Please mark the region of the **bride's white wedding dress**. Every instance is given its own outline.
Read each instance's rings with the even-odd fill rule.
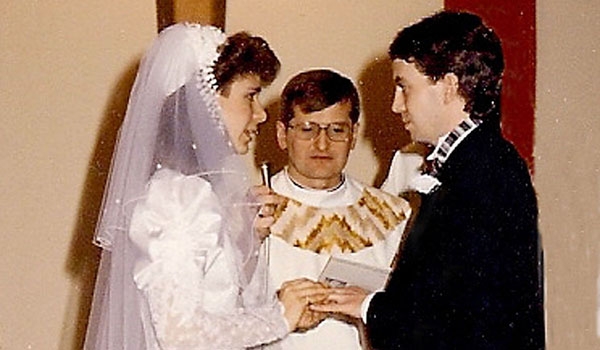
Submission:
[[[285,336],[288,332],[287,325],[282,315],[282,309],[276,299],[259,307],[242,306],[232,247],[228,241],[219,242],[219,230],[224,219],[220,214],[219,201],[208,182],[197,176],[187,176],[169,169],[162,169],[155,173],[148,184],[146,197],[137,204],[133,212],[129,236],[136,250],[133,277],[136,285],[143,295],[140,307],[142,315],[144,332],[148,335],[146,339],[156,339],[155,344],[148,344],[148,349],[242,349],[273,341]]]

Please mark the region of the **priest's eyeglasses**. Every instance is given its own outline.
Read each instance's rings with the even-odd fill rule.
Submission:
[[[302,140],[315,140],[320,134],[321,130],[325,130],[327,136],[331,141],[338,142],[344,142],[349,141],[352,134],[352,127],[349,123],[339,122],[323,124],[308,121],[301,123],[289,123],[288,128],[292,129],[297,137]]]

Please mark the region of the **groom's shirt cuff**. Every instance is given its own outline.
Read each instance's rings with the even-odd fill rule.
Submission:
[[[361,305],[361,318],[364,324],[368,323],[367,322],[367,314],[369,307],[371,301],[377,292],[374,292],[366,296]]]

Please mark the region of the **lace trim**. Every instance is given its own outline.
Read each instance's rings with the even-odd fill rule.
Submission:
[[[201,69],[195,74],[196,86],[200,92],[202,97],[208,108],[210,114],[210,118],[224,136],[227,136],[227,131],[222,119],[222,112],[217,100],[218,88],[217,82],[214,73],[214,66],[219,56],[218,47],[226,41],[226,36],[219,29],[209,26],[203,26],[193,23],[185,23],[188,27],[196,29],[202,33],[201,35],[194,35],[192,42],[200,62]],[[227,138],[229,146],[232,147],[231,141]]]

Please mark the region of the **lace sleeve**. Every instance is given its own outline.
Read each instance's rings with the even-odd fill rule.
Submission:
[[[218,200],[212,191],[209,183],[197,177],[185,176],[169,170],[161,170],[155,174],[149,185],[146,198],[135,208],[130,231],[130,238],[141,253],[136,260],[134,270],[134,281],[144,296],[151,320],[151,326],[161,349],[241,349],[271,342],[283,337],[287,332],[287,326],[283,317],[281,307],[277,301],[254,308],[235,307],[239,291],[223,263],[225,253],[219,242],[219,233],[222,218],[219,214]]]
[[[199,308],[195,310],[193,319],[185,320],[170,309],[169,301],[172,297],[174,289],[167,286],[156,285],[145,290],[149,303],[158,341],[162,349],[242,349],[272,342],[283,337],[287,334],[287,327],[283,319],[281,310],[277,302],[260,308],[245,309],[239,308],[227,314],[208,313]]]

